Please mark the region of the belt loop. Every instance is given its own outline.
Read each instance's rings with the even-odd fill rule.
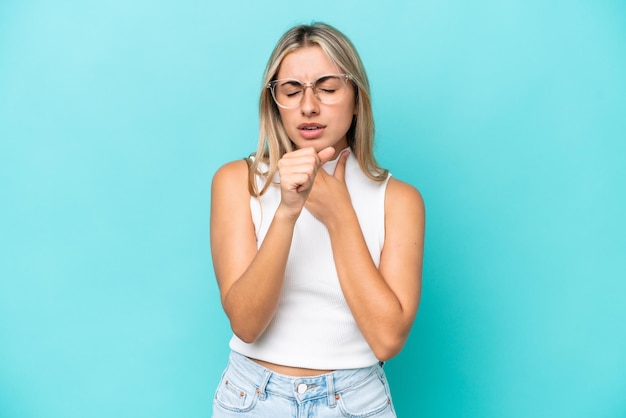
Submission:
[[[258,389],[259,391],[259,395],[261,400],[265,400],[266,396],[266,387],[272,374],[273,373],[269,370],[265,370],[263,379]]]
[[[378,368],[377,366],[376,371],[378,375],[382,380],[386,374],[383,367],[385,363],[381,361],[381,362],[378,363]]]
[[[334,408],[336,405],[336,397],[334,383],[334,373],[327,373],[326,376],[327,395],[328,399],[328,404],[330,408]]]

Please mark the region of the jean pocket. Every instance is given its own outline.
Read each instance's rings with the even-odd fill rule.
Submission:
[[[385,381],[376,373],[372,373],[370,376],[349,389],[339,393],[338,404],[344,416],[354,418],[371,417],[384,412],[389,408],[391,411],[391,399]]]
[[[215,394],[214,403],[218,406],[224,409],[235,412],[246,412],[251,410],[255,407],[258,397],[257,388],[255,386],[227,368],[224,373]]]

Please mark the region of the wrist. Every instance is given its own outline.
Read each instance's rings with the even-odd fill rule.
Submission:
[[[339,212],[330,216],[326,218],[322,221],[325,225],[330,234],[336,233],[340,233],[355,226],[360,229],[358,219],[354,210],[349,210],[351,211]]]
[[[275,213],[274,218],[275,220],[291,224],[295,224],[300,215],[302,208],[299,210],[295,210],[292,208],[286,207],[281,203],[278,207]]]

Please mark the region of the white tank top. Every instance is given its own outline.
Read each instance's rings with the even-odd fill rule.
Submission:
[[[325,226],[304,208],[296,223],[281,294],[275,315],[263,334],[255,342],[247,344],[234,335],[230,342],[230,349],[249,357],[277,364],[294,367],[329,370],[357,368],[370,366],[378,361],[359,329],[343,295],[334,263],[329,234]],[[378,267],[384,242],[384,204],[385,192],[389,177],[383,182],[372,181],[362,172],[356,159],[351,152],[346,163],[345,180],[368,248],[374,263]],[[276,174],[275,181],[260,198],[252,197],[250,203],[259,248],[265,237],[281,198]],[[329,174],[333,174],[338,160],[326,162],[323,167]],[[261,187],[266,180],[257,175],[257,182]]]

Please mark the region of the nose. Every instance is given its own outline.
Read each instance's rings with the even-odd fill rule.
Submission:
[[[313,86],[309,85],[305,85],[304,88],[302,100],[300,106],[302,115],[316,115],[319,111],[319,101],[315,95]]]

